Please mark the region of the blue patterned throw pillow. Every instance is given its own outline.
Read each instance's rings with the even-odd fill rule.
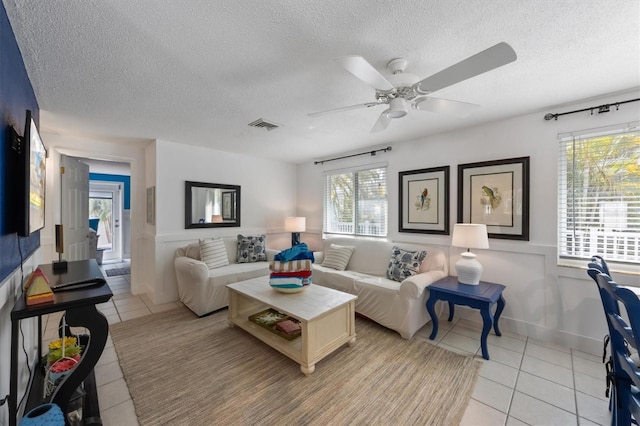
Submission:
[[[266,235],[250,236],[244,236],[239,234],[237,237],[238,239],[237,263],[251,263],[265,261],[267,260],[266,253]]]
[[[387,273],[387,278],[393,280],[400,282],[409,277],[418,273],[422,262],[428,253],[425,251],[410,251],[404,250],[396,246],[393,246],[392,253],[388,266]]]

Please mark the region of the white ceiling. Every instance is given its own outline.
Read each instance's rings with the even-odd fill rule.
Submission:
[[[91,0],[75,1],[3,0],[18,42],[48,130],[113,137],[160,139],[300,163],[350,151],[393,143],[556,106],[640,86],[640,2],[636,0],[339,0],[221,1],[199,0]],[[385,63],[398,56],[409,60],[408,70],[422,79],[502,41],[511,45],[519,57],[515,62],[436,92],[434,96],[482,105],[470,116],[464,119],[414,110],[379,133],[369,133],[384,106],[310,118],[306,114],[333,108],[374,101],[374,90],[334,62],[336,56],[361,55],[386,76]],[[283,126],[272,131],[247,126],[259,117]]]

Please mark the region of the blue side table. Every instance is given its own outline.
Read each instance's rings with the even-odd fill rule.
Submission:
[[[438,320],[434,307],[437,300],[447,301],[449,306],[449,316],[448,321],[452,321],[454,314],[454,304],[463,305],[480,310],[483,320],[483,326],[481,338],[482,355],[484,359],[489,360],[487,345],[487,336],[493,326],[496,335],[502,336],[498,326],[498,321],[505,306],[505,301],[502,295],[505,285],[481,281],[478,285],[460,284],[456,276],[448,276],[428,286],[430,294],[425,306],[430,315],[433,325],[433,329],[429,339],[434,340],[438,331]],[[492,311],[493,304],[498,304],[494,315]]]

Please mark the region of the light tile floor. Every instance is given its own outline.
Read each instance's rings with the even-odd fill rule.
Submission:
[[[445,318],[441,318],[438,336],[434,342],[427,339],[432,330],[430,322],[413,337],[458,353],[474,355],[483,362],[483,367],[462,421],[460,425],[609,425],[611,421],[604,385],[605,370],[600,357],[560,346],[555,346],[529,338],[506,332],[500,337],[491,334],[488,339],[490,361],[482,360],[479,339],[481,326],[472,319],[455,319],[450,324]],[[102,356],[95,369],[99,403],[103,426],[126,426],[138,424],[133,404],[110,337]],[[155,306],[147,296],[134,296],[130,294],[130,275],[106,277],[114,295],[111,301],[99,306],[110,324],[174,308],[179,302]],[[44,341],[56,338],[60,314],[47,317]],[[121,264],[104,264],[103,270],[110,269]]]

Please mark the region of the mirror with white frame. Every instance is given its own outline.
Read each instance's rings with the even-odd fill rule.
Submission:
[[[240,227],[240,186],[236,185],[232,185],[186,181],[185,184],[185,229],[198,228],[233,227]]]

